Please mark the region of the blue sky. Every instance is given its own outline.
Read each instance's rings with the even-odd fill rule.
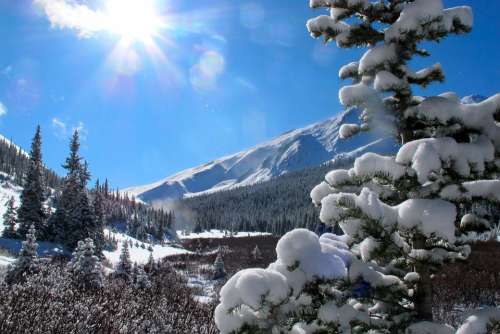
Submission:
[[[123,34],[100,27],[96,21],[89,25],[67,8],[97,12],[105,8],[107,0],[74,1],[44,0],[0,0],[0,133],[27,149],[37,123],[43,127],[44,157],[48,166],[62,173],[60,166],[67,154],[68,138],[73,129],[79,128],[83,134],[82,153],[89,162],[93,177],[108,178],[114,187],[123,187],[152,182],[176,172],[249,147],[289,130],[331,117],[343,108],[338,104],[337,91],[342,84],[337,77],[339,66],[358,58],[363,50],[342,50],[310,38],[305,28],[305,20],[321,13],[309,9],[307,0],[195,1],[156,0],[156,9],[167,22],[152,38],[153,46],[138,39],[123,47]],[[427,46],[433,55],[414,64],[420,66],[441,62],[447,76],[445,85],[431,85],[423,94],[434,94],[444,91],[454,91],[461,95],[478,94],[491,95],[500,91],[500,40],[499,1],[480,0],[444,1],[447,6],[472,5],[475,16],[474,31],[468,35],[448,38],[440,44]]]

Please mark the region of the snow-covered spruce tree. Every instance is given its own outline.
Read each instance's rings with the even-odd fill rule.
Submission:
[[[85,290],[101,288],[103,284],[103,275],[102,266],[99,257],[95,254],[97,254],[93,240],[88,238],[83,241],[79,241],[77,247],[74,252],[72,260],[68,263],[68,268],[72,276],[74,284],[79,288]]]
[[[151,288],[152,286],[151,282],[148,275],[142,266],[137,266],[137,268],[134,275],[134,285],[137,289],[141,289],[142,290]]]
[[[96,249],[96,254],[100,255],[105,245],[104,229],[105,227],[105,217],[104,198],[99,184],[99,180],[97,180],[94,190],[94,196],[92,204],[95,220],[95,227],[94,234],[93,238]]]
[[[91,207],[87,188],[86,187],[90,176],[87,163],[82,161],[79,151],[80,144],[78,131],[75,131],[70,142],[70,154],[63,166],[68,172],[64,180],[62,191],[57,203],[56,211],[50,220],[50,229],[54,234],[53,238],[57,241],[62,243],[69,249],[75,249],[79,240],[90,238],[97,241],[97,250],[99,254],[102,249],[103,233],[101,224],[97,220]]]
[[[402,146],[395,158],[369,153],[357,158],[352,169],[332,171],[311,193],[312,201],[321,207],[320,218],[324,223],[341,226],[345,236],[323,235],[317,242],[310,236],[311,253],[305,245],[306,233],[294,231],[282,238],[277,246],[278,261],[265,269],[250,269],[234,275],[221,291],[221,302],[216,311],[216,323],[223,333],[239,332],[364,333],[374,330],[379,333],[453,333],[452,327],[433,322],[431,301],[432,285],[431,274],[438,271],[443,263],[467,258],[471,248],[466,244],[496,226],[499,217],[496,209],[500,200],[499,162],[500,130],[496,123],[500,113],[500,94],[479,103],[463,104],[452,92],[424,99],[412,95],[411,84],[424,86],[434,81],[442,81],[444,76],[439,64],[413,73],[407,65],[414,55],[427,56],[428,52],[417,47],[421,41],[440,39],[451,33],[468,32],[472,25],[472,13],[469,7],[444,9],[441,0],[390,1],[344,0],[311,0],[312,7],[328,7],[331,14],[310,20],[307,25],[313,37],[324,36],[327,41],[336,40],[340,47],[365,46],[369,48],[360,61],[346,65],[340,71],[340,78],[353,78],[353,84],[340,90],[340,101],[348,107],[361,107],[364,111],[361,126],[353,124],[342,126],[340,136],[346,138],[364,129],[391,131],[401,138]],[[463,324],[458,333],[485,333],[498,324],[499,309],[491,309],[486,317],[471,317],[481,323]],[[338,268],[337,276],[331,277],[320,272],[312,275],[303,285],[293,286],[293,282],[325,252],[320,269]],[[342,264],[328,265],[327,260],[341,257],[345,265],[345,277],[341,272]],[[297,239],[294,243],[288,242],[292,236]],[[276,265],[284,262],[285,268]],[[485,328],[474,331],[469,328]]]
[[[30,155],[29,165],[24,180],[23,189],[20,196],[20,205],[18,209],[18,221],[19,223],[18,234],[20,238],[25,238],[27,232],[31,225],[34,225],[39,239],[45,239],[46,229],[46,220],[47,216],[44,205],[46,198],[46,191],[43,178],[43,166],[41,148],[42,142],[40,126],[37,126],[36,132],[32,141]]]
[[[7,284],[16,284],[24,282],[27,276],[33,274],[37,272],[39,268],[37,253],[38,245],[36,241],[36,231],[33,224],[28,231],[26,235],[26,240],[22,242],[22,247],[19,254],[17,259],[13,264],[9,266],[7,274],[5,280]]]
[[[393,119],[394,128],[401,138],[403,145],[395,158],[367,154],[356,160],[353,169],[332,171],[312,193],[313,201],[322,207],[320,218],[323,222],[333,224],[339,223],[345,233],[353,238],[354,247],[359,247],[362,261],[368,263],[374,262],[381,266],[380,271],[399,277],[409,293],[404,299],[399,298],[400,307],[394,314],[401,314],[408,311],[417,319],[432,320],[431,289],[431,274],[444,261],[467,257],[470,250],[466,243],[472,231],[481,232],[494,227],[498,221],[497,213],[483,210],[475,204],[479,201],[497,202],[500,198],[500,185],[496,179],[499,171],[495,158],[500,152],[500,130],[494,119],[500,111],[500,94],[483,102],[467,105],[461,103],[454,93],[446,93],[436,97],[423,98],[412,96],[411,85],[425,86],[434,81],[442,81],[444,77],[440,64],[415,72],[407,65],[414,55],[429,56],[428,52],[419,48],[419,43],[426,41],[438,41],[451,33],[466,33],[472,28],[472,10],[468,7],[443,8],[442,0],[390,1],[371,2],[365,1],[311,1],[311,7],[326,7],[330,9],[330,16],[320,16],[308,22],[307,26],[313,37],[324,36],[327,41],[334,39],[339,47],[368,46],[368,50],[359,61],[343,66],[339,73],[341,79],[352,78],[354,84],[341,88],[339,95],[341,102],[347,107],[363,107],[363,125],[345,125],[341,130],[341,137],[350,137],[360,129],[381,125],[380,120]],[[410,306],[404,304],[402,300],[410,301]]]
[[[213,279],[220,279],[225,277],[226,273],[224,264],[223,260],[222,251],[219,247],[216,258],[213,265],[213,269],[214,273],[213,275]]]
[[[153,272],[155,268],[155,263],[156,265],[153,255],[153,251],[151,250],[149,254],[148,260],[145,266],[145,270],[146,269],[148,273],[152,273]]]
[[[262,259],[262,254],[258,246],[259,245],[256,245],[252,252],[252,256],[254,261],[256,261]]]
[[[17,217],[16,214],[15,200],[14,197],[11,197],[6,204],[6,210],[3,216],[3,220],[4,228],[2,235],[3,237],[8,238],[15,238],[18,236],[16,230]]]
[[[129,280],[132,273],[133,266],[130,257],[128,242],[127,241],[123,241],[122,243],[122,247],[119,259],[119,261],[116,268],[116,275],[125,279]]]

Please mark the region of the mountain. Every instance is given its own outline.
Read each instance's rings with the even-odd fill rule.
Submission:
[[[182,171],[152,184],[128,188],[125,192],[149,203],[160,203],[166,200],[199,195],[267,181],[274,177],[311,167],[317,166],[334,158],[340,154],[357,156],[367,151],[388,154],[395,152],[397,145],[393,138],[386,134],[369,131],[345,140],[340,139],[338,134],[340,126],[345,123],[358,123],[361,111],[353,108],[343,112],[336,116],[321,122],[302,128],[287,132],[276,138],[244,151],[215,160],[199,166]]]

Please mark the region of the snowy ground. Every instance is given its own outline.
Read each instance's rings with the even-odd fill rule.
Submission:
[[[0,267],[5,266],[7,266],[12,263],[15,259],[11,257],[0,255]]]
[[[222,230],[212,229],[212,230],[200,232],[200,233],[187,232],[187,234],[182,230],[177,231],[177,235],[179,239],[194,239],[211,238],[216,239],[228,237],[230,236],[230,232],[226,230],[226,231]],[[262,232],[234,232],[231,237],[249,237],[260,236],[271,235],[270,233]]]
[[[131,261],[140,264],[144,264],[148,261],[150,252],[148,249],[150,245],[153,249],[153,259],[158,260],[167,256],[191,253],[187,250],[173,245],[164,245],[164,246],[156,244],[155,245],[140,241],[139,240],[122,233],[115,233],[105,228],[105,234],[115,238],[118,242],[118,246],[116,250],[111,252],[109,251],[103,251],[104,255],[109,262],[113,265],[118,263],[120,254],[123,246],[124,241],[130,242],[130,239],[134,245],[133,247],[129,247]],[[139,247],[135,247],[136,242],[140,245],[144,244],[145,248]]]

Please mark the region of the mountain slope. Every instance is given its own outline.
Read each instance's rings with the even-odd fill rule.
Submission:
[[[212,161],[203,165],[185,170],[149,185],[128,188],[123,191],[146,202],[156,203],[175,198],[187,197],[215,191],[231,189],[235,187],[249,185],[269,180],[277,176],[315,166],[332,159],[339,154],[359,155],[367,151],[389,154],[395,152],[397,145],[393,139],[387,135],[374,132],[365,132],[346,140],[341,140],[338,135],[341,124],[357,122],[360,114],[359,109],[351,109],[329,119],[303,128],[290,131],[278,137],[247,150]]]

